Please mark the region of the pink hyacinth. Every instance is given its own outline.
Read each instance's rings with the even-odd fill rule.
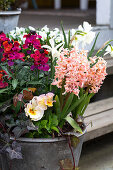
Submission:
[[[65,83],[64,88],[65,86],[65,92],[69,93],[73,92],[74,94],[78,96],[79,94],[79,87],[83,88],[85,83],[87,80],[87,76],[90,65],[87,58],[87,51],[79,51],[74,48],[70,51],[71,52],[65,50],[62,52],[60,57],[57,63],[58,64],[55,68],[55,79],[52,85],[57,85],[60,89],[65,78]]]
[[[106,64],[107,64],[105,60],[101,57],[98,57],[94,56],[96,57],[91,57],[90,59],[90,63],[93,64],[96,63],[96,64],[94,66],[89,69],[87,82],[86,82],[85,86],[87,87],[88,86],[90,87],[89,90],[90,93],[97,93],[103,83],[104,80],[107,74],[106,71]],[[96,61],[96,59],[97,61],[98,59],[97,64]]]
[[[96,57],[88,59],[87,55],[87,51],[82,50],[80,51],[79,51],[74,48],[69,51],[66,49],[64,49],[61,53],[59,60],[57,61],[57,65],[55,68],[55,78],[52,84],[53,85],[57,85],[58,88],[62,88],[62,85],[64,85],[65,90],[64,94],[67,93],[73,93],[78,96],[79,94],[80,88],[82,88],[89,87],[89,91],[90,93],[94,92],[95,93],[99,90],[100,86],[105,78],[106,74],[106,63],[104,59],[100,58],[99,58],[97,63],[91,68],[91,64],[95,63],[96,59],[97,59]]]

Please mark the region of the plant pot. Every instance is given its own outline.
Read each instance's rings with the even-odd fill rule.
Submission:
[[[4,33],[8,33],[12,30],[17,27],[19,18],[19,16],[21,13],[21,8],[16,9],[18,10],[12,11],[1,11],[0,14],[0,31],[3,31]]]
[[[67,141],[66,138],[65,138],[59,137],[61,138],[47,139],[37,139],[25,138],[21,138],[18,140],[21,144],[22,148],[23,160],[17,160],[15,159],[11,161],[11,170],[58,170],[62,170],[62,168],[60,169],[60,161],[64,160],[71,161],[73,165],[73,163],[72,154]],[[79,138],[79,142],[76,147],[71,146],[71,147],[73,151],[75,161],[75,165],[78,166],[80,156],[83,142],[84,136],[84,134],[77,137]],[[9,170],[9,166],[10,162],[8,158],[4,155],[1,156],[2,168],[0,169],[5,170]]]

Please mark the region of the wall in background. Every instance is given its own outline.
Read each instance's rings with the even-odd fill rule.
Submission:
[[[62,0],[62,8],[79,8],[79,0]],[[36,0],[37,3],[39,8],[53,8],[54,6],[54,0]],[[89,8],[96,8],[96,0],[89,0]],[[29,8],[33,8],[32,4],[32,0],[28,0],[29,4]]]

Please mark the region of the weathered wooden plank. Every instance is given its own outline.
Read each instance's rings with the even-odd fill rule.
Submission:
[[[113,109],[113,97],[111,97],[106,99],[105,99],[91,103],[89,104],[87,108],[85,113],[85,117],[100,113],[101,112],[106,111],[112,109]]]
[[[107,63],[107,69],[109,67],[113,67],[113,57],[111,58],[106,59]]]
[[[90,116],[85,118],[85,122],[86,124],[91,122],[91,120],[93,125],[92,128],[90,124],[87,128],[87,132],[85,136],[85,141],[87,141],[91,139],[94,139],[95,138],[111,132],[113,131],[113,109],[112,109],[110,110],[109,110],[102,112],[99,114]]]

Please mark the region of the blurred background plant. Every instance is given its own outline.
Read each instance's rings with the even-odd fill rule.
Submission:
[[[0,0],[0,11],[7,11],[11,6],[12,5],[15,3],[15,0]]]
[[[0,11],[4,11],[13,10],[19,7],[21,7],[21,5],[26,3],[28,1],[26,0],[18,0],[20,1],[16,0],[0,0]]]

